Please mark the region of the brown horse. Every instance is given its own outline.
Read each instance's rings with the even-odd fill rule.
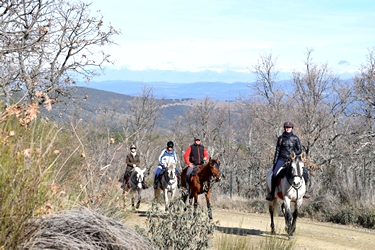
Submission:
[[[185,189],[185,192],[182,192],[182,200],[186,205],[187,198],[192,199],[194,198],[194,212],[198,205],[198,195],[204,193],[205,195],[207,205],[208,213],[209,218],[212,219],[212,214],[210,202],[210,189],[213,183],[211,177],[215,177],[215,181],[220,181],[221,177],[219,171],[220,163],[218,159],[214,160],[210,158],[208,163],[204,165],[199,165],[195,175],[191,179],[189,186],[190,190],[186,190],[186,179],[187,167],[182,171],[181,176],[181,180],[182,188]]]

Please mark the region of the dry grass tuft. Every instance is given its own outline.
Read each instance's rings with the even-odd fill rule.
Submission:
[[[228,197],[228,195],[215,195],[215,199],[211,199],[213,200],[212,204],[216,207],[215,208],[227,210],[246,212],[255,213],[267,213],[268,211],[267,203],[263,200],[253,199],[253,200],[235,195],[231,198]]]
[[[25,238],[26,239],[20,247],[22,249],[108,249],[112,250],[121,249],[152,249],[147,241],[133,230],[122,224],[112,219],[96,213],[87,209],[68,211],[64,214],[60,214],[51,216],[47,216],[41,219],[34,220],[29,226],[29,231]]]

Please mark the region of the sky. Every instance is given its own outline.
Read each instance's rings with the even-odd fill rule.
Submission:
[[[312,59],[318,63],[327,63],[335,73],[356,71],[365,62],[368,50],[375,47],[375,0],[369,0],[328,0],[192,0],[187,1],[167,0],[104,0],[93,0],[91,10],[99,10],[104,17],[105,24],[110,24],[121,30],[121,35],[114,38],[119,45],[108,48],[115,63],[114,68],[122,68],[139,71],[146,70],[198,71],[211,70],[220,72],[229,70],[247,73],[251,67],[259,61],[260,55],[272,53],[277,59],[276,69],[280,71],[303,70],[307,48],[313,49]]]

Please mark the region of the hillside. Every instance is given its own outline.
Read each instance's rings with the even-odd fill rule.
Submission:
[[[119,114],[127,114],[127,103],[132,100],[134,96],[116,93],[108,91],[95,89],[86,87],[75,87],[71,89],[71,97],[63,97],[59,98],[57,103],[55,103],[51,111],[44,110],[42,114],[52,120],[61,121],[66,121],[69,117],[73,117],[81,119],[86,122],[94,120],[97,115],[110,111]],[[160,106],[161,117],[157,124],[160,126],[166,126],[170,120],[173,120],[177,117],[183,115],[186,110],[195,105],[199,105],[203,101],[196,99],[190,99],[158,99],[157,101]],[[219,106],[224,105],[233,105],[235,103],[219,101],[215,101]]]

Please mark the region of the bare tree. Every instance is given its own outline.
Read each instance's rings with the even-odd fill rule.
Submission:
[[[158,152],[156,152],[155,145],[153,145],[153,139],[157,120],[160,118],[160,106],[153,91],[153,88],[144,86],[141,94],[128,102],[127,106],[128,112],[123,122],[123,133],[125,136],[125,143],[136,144],[144,160],[143,166],[148,168],[149,171],[156,159],[157,161]]]
[[[372,201],[373,197],[372,186],[373,188],[375,181],[374,174],[375,168],[374,170],[375,157],[374,150],[375,146],[374,142],[375,132],[375,58],[375,47],[368,51],[365,62],[361,66],[358,73],[354,79],[355,98],[356,102],[353,108],[350,110],[352,115],[355,119],[355,125],[352,130],[353,137],[351,137],[353,144],[355,147],[354,151],[356,156],[364,161],[356,161],[357,171],[361,173],[362,178],[361,179],[363,190],[367,191],[366,194],[367,201]]]
[[[286,94],[287,88],[282,88],[278,79],[278,75],[279,73],[276,68],[278,58],[270,53],[260,55],[260,58],[256,64],[252,65],[253,74],[255,72],[256,79],[255,83],[249,86],[255,90],[251,101],[247,100],[245,106],[252,106],[248,108],[254,112],[255,119],[259,119],[263,124],[263,126],[267,125],[271,127],[275,132],[274,136],[277,137],[280,129],[280,125],[287,115],[287,111],[290,104],[286,103]]]
[[[24,1],[1,1],[0,10],[0,70],[4,72],[0,79],[0,94],[5,97],[5,105],[9,106],[15,102],[19,104],[31,101],[39,105],[43,104],[50,108],[55,99],[60,94],[66,93],[64,87],[75,82],[79,75],[88,80],[96,74],[96,68],[102,68],[104,63],[110,63],[109,56],[99,48],[114,43],[112,37],[119,32],[111,26],[105,29],[103,17],[91,15],[89,4],[80,1],[76,2],[55,1],[51,0],[42,1],[38,0],[26,0]]]
[[[295,114],[294,114],[296,121],[299,125],[298,127],[303,140],[303,146],[307,154],[318,160],[318,156],[327,155],[319,160],[319,164],[323,164],[332,158],[337,156],[333,151],[327,150],[329,146],[333,150],[335,143],[343,134],[337,131],[337,124],[339,124],[349,103],[350,92],[350,88],[342,84],[339,78],[334,75],[327,64],[318,64],[313,61],[312,56],[313,50],[307,48],[305,66],[305,71],[293,71],[293,82],[295,89],[293,97],[294,102]]]

